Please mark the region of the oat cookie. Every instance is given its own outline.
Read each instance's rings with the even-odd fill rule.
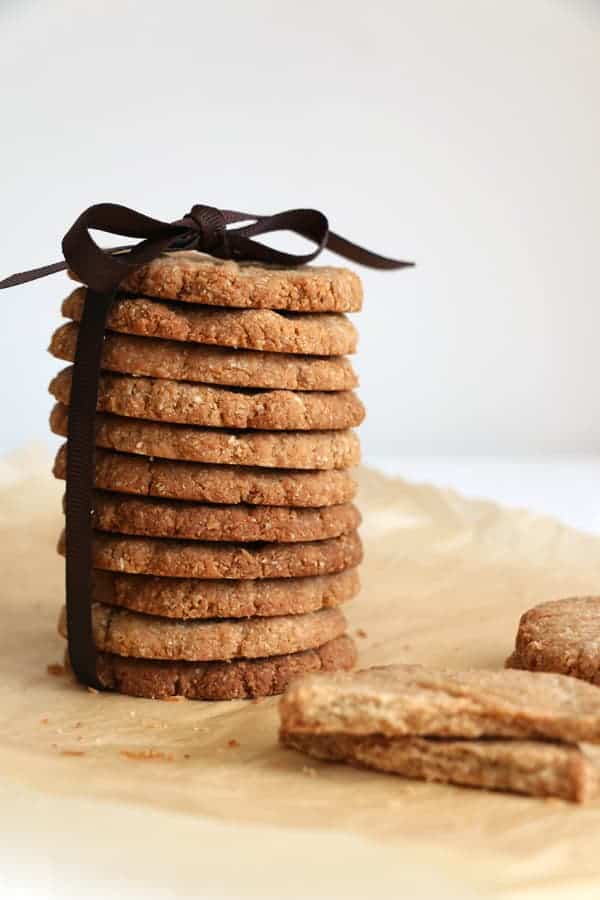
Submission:
[[[141,614],[96,603],[91,607],[94,639],[97,650],[127,657],[196,661],[215,661],[266,657],[313,649],[344,634],[346,627],[345,617],[338,609],[326,609],[299,615],[211,621],[192,620],[180,621]],[[62,607],[58,629],[63,638],[67,636],[66,608]]]
[[[226,505],[198,504],[185,501],[134,498],[110,492],[96,492],[94,500],[93,525],[100,531],[143,536],[206,541],[234,541],[238,542],[275,541],[283,542],[316,541],[335,537],[355,531],[360,523],[360,515],[353,503],[330,507],[301,509],[288,507],[255,506],[246,504]]]
[[[268,506],[311,507],[331,506],[351,501],[356,492],[357,484],[348,472],[339,470],[321,471],[293,470],[192,463],[147,458],[97,449],[95,460],[95,484],[97,488],[135,495],[221,504],[234,504],[245,503]],[[62,444],[57,454],[53,470],[55,478],[66,479],[66,444]]]
[[[426,736],[473,738],[485,736],[496,737],[542,738],[551,740],[600,742],[600,693],[594,687],[563,675],[510,671],[469,670],[461,672],[414,665],[395,665],[364,670],[347,677],[304,680],[292,686],[280,705],[283,731],[297,732],[366,734],[381,733],[389,737]]]
[[[107,321],[107,328],[120,333],[236,348],[281,353],[332,356],[351,354],[357,350],[358,336],[355,326],[343,313],[284,313],[271,310],[213,308],[158,301],[140,297],[119,296],[112,302]],[[76,289],[62,304],[62,315],[79,322],[83,313],[86,289],[82,287]]]
[[[241,617],[295,615],[339,606],[356,595],[360,587],[358,570],[354,568],[338,573],[313,577],[250,580],[204,580],[138,575],[123,575],[95,569],[92,576],[92,596],[94,601],[152,615],[182,619],[241,618]]]
[[[387,738],[381,735],[362,736],[339,734],[316,735],[308,733],[283,733],[281,739],[283,745],[322,760],[346,762],[358,766],[428,781],[456,784],[544,797],[557,797],[574,802],[586,802],[596,794],[598,781],[596,768],[584,752],[575,745],[516,739],[506,740],[458,740],[415,737]]]
[[[165,254],[127,275],[120,285],[122,292],[146,295],[150,297],[211,305],[260,309],[282,309],[306,312],[354,312],[361,309],[363,296],[361,281],[357,274],[345,268],[310,266],[289,269],[216,259],[194,251],[178,251]]]
[[[213,700],[248,699],[281,693],[293,679],[310,672],[331,671],[351,668],[356,662],[356,649],[352,640],[345,635],[326,643],[318,648],[301,652],[259,659],[201,663],[143,660],[102,653],[98,656],[98,676],[105,687],[133,696],[159,699],[174,696],[183,696],[190,699]]]
[[[287,578],[330,574],[357,566],[362,558],[362,546],[356,532],[327,540],[292,544],[264,543],[246,545],[146,538],[135,538],[95,532],[93,549],[93,564],[95,568],[124,573],[155,575],[181,578],[226,579]],[[59,552],[65,554],[64,531],[59,541]]]
[[[346,429],[359,425],[364,419],[364,407],[356,395],[349,391],[329,392],[255,391],[220,387],[161,379],[134,377],[104,373],[99,376],[97,411],[123,416],[164,422],[222,428],[272,430],[317,430]],[[49,391],[58,402],[68,405],[70,397],[72,367],[67,367],[51,380]]]
[[[111,415],[96,415],[96,446],[151,457],[227,465],[254,466],[269,468],[283,468],[324,470],[343,469],[356,465],[360,459],[360,447],[357,435],[349,430],[312,432],[240,432],[157,423]],[[50,428],[56,434],[66,437],[68,426],[68,408],[62,404],[56,404],[50,415]]]
[[[600,596],[568,598],[541,603],[523,614],[519,624],[514,654],[507,661],[507,667],[536,671],[561,673],[600,685]]]
[[[107,332],[103,345],[101,367],[107,371],[167,379],[242,387],[310,391],[329,391],[350,390],[357,386],[358,380],[349,361],[343,357],[332,358],[216,348],[165,340],[122,335]],[[66,323],[54,332],[49,348],[51,355],[63,360],[74,362],[78,331],[76,323]]]

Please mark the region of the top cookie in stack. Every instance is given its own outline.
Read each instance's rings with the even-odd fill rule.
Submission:
[[[362,552],[357,530],[361,517],[352,502],[356,486],[348,470],[359,461],[359,443],[352,429],[363,421],[364,408],[353,391],[358,379],[345,355],[356,351],[357,333],[345,313],[360,310],[363,292],[358,276],[346,269],[315,267],[288,270],[218,261],[193,251],[165,255],[128,276],[109,312],[98,394],[93,600],[93,617],[101,680],[108,687],[139,696],[162,697],[174,694],[207,699],[253,697],[282,692],[291,678],[303,672],[352,667],[356,656],[339,606],[358,591],[357,568]],[[63,302],[63,314],[71,321],[56,330],[49,351],[62,360],[73,361],[86,290],[81,286]],[[72,369],[63,369],[49,386],[57,403],[51,414],[51,429],[60,436],[67,433]],[[66,476],[66,446],[58,451],[54,471],[59,479]],[[65,634],[64,614],[58,627]]]

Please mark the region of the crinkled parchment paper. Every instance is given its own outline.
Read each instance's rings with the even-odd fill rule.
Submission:
[[[475,897],[600,897],[600,803],[585,807],[422,783],[315,762],[277,747],[277,698],[255,703],[160,702],[87,692],[65,675],[49,675],[46,665],[61,662],[64,647],[54,628],[63,592],[62,561],[54,553],[63,485],[51,479],[48,460],[38,451],[0,462],[0,515],[2,567],[0,649],[0,811],[2,851],[14,861],[27,860],[41,878],[57,879],[60,866],[81,862],[91,897],[93,877],[132,877],[145,897],[164,879],[177,896],[235,891],[235,896],[304,896],[304,892],[334,896],[381,896],[424,896],[469,897],[467,884],[475,884]],[[360,476],[366,550],[362,595],[348,606],[349,629],[357,635],[361,666],[399,661],[500,668],[511,649],[520,612],[537,602],[564,595],[598,591],[600,584],[600,540],[545,518],[363,471]]]

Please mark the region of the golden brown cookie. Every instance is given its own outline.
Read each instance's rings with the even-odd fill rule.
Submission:
[[[362,546],[358,534],[354,533],[326,540],[293,544],[265,543],[242,545],[127,537],[96,532],[93,547],[93,567],[116,572],[184,578],[213,579],[246,579],[303,577],[340,572],[358,565],[362,558]],[[59,541],[59,553],[65,553],[64,531]]]
[[[281,693],[293,679],[310,672],[331,671],[351,668],[356,662],[356,648],[349,636],[342,636],[312,650],[260,659],[201,663],[143,660],[102,653],[98,657],[98,676],[104,687],[133,696],[160,699],[182,695],[190,699],[211,700],[249,699]]]
[[[510,668],[527,669],[532,671],[560,673],[600,685],[600,596],[568,598],[541,603],[524,613],[521,617],[516,638],[515,651],[505,664]]]
[[[271,470],[254,467],[229,466],[169,461],[106,451],[97,448],[95,458],[95,484],[97,488],[129,494],[220,504],[234,504],[245,503],[268,506],[313,507],[331,506],[352,501],[358,486],[347,470],[311,471],[276,469]],[[66,444],[62,444],[57,454],[53,469],[56,478],[66,479]]]
[[[92,607],[92,627],[96,648],[100,651],[127,657],[195,661],[217,661],[269,657],[316,648],[344,634],[346,627],[345,617],[338,609],[326,609],[299,615],[210,621],[194,620],[180,621],[141,614],[96,603]],[[60,613],[58,628],[60,635],[67,637],[66,607]]]
[[[344,469],[356,465],[360,459],[360,447],[357,435],[351,430],[311,432],[240,432],[167,424],[131,419],[110,415],[96,415],[96,446],[151,457],[227,465],[254,466],[269,468],[309,469],[320,470]],[[68,426],[68,407],[57,403],[50,415],[50,428],[56,434],[66,437]]]
[[[121,291],[157,298],[217,306],[262,309],[282,309],[306,312],[355,312],[361,309],[363,296],[361,281],[357,274],[345,268],[310,266],[289,269],[216,259],[194,251],[178,251],[166,254],[133,271],[121,283]]]
[[[107,328],[120,333],[220,346],[280,353],[332,356],[356,353],[358,336],[355,326],[344,314],[286,313],[269,310],[211,308],[151,300],[147,298],[119,296],[114,300],[108,313]],[[83,313],[86,289],[80,286],[62,303],[62,315],[79,322]]]
[[[94,601],[163,617],[183,619],[235,618],[255,616],[295,615],[338,606],[355,596],[360,588],[358,569],[352,568],[336,574],[297,578],[249,580],[204,580],[140,575],[123,575],[95,569],[92,576],[92,596]]]
[[[184,501],[135,498],[110,492],[96,492],[94,500],[93,525],[99,531],[141,536],[208,541],[242,542],[273,541],[292,543],[302,541],[316,541],[340,536],[356,530],[361,520],[359,512],[353,504],[343,504],[331,507],[305,508],[258,506],[245,504],[229,505],[198,504]]]
[[[280,738],[284,746],[306,753],[317,759],[349,764],[426,781],[455,784],[543,797],[558,797],[568,801],[581,803],[592,799],[597,792],[598,778],[594,764],[579,747],[569,744],[515,739],[505,740],[456,740],[415,737],[390,738],[380,735],[359,736],[342,734],[320,735],[282,732]]]
[[[289,732],[373,734],[378,733],[393,737],[413,736],[470,738],[496,737],[600,742],[600,691],[575,679],[561,675],[501,670],[476,670],[456,671],[416,665],[392,665],[363,670],[345,678],[307,679],[291,687],[281,704],[282,729]]]
[[[274,430],[333,430],[350,428],[360,424],[364,417],[364,407],[356,395],[349,391],[330,392],[254,391],[243,389],[223,388],[186,382],[109,374],[104,373],[99,376],[97,411],[121,416],[156,421],[220,428]],[[68,405],[70,398],[72,367],[67,367],[51,380],[49,391],[58,402]]]
[[[101,367],[105,370],[139,376],[242,387],[310,391],[346,391],[357,386],[358,380],[349,361],[343,357],[332,358],[216,348],[150,338],[121,335],[107,332],[103,344]],[[74,362],[78,331],[76,323],[66,323],[54,332],[49,348],[51,355],[63,360]]]

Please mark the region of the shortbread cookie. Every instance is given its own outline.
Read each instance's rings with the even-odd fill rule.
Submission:
[[[280,705],[283,731],[297,732],[365,734],[381,733],[391,737],[407,736],[540,738],[569,741],[600,742],[600,692],[591,686],[562,675],[509,671],[466,670],[462,672],[412,665],[395,665],[368,669],[340,679],[307,679],[292,686]]]
[[[526,740],[456,740],[415,737],[389,738],[379,735],[360,736],[343,734],[321,735],[282,732],[281,737],[282,744],[321,760],[346,762],[358,766],[417,779],[504,791],[543,797],[555,797],[574,802],[586,802],[596,794],[598,781],[596,768],[590,759],[575,745]]]
[[[600,685],[600,597],[591,596],[550,601],[538,605],[523,614],[519,624],[514,655],[506,662],[508,667],[536,671],[561,673]]]
[[[337,607],[356,595],[360,587],[358,570],[354,568],[338,573],[313,577],[249,580],[204,580],[138,575],[122,575],[96,569],[92,575],[92,596],[94,601],[163,617],[184,619],[231,618],[258,616],[296,615],[323,609]]]
[[[183,578],[214,579],[245,579],[302,577],[340,572],[358,565],[362,559],[362,547],[359,536],[355,533],[327,540],[292,544],[264,543],[246,545],[210,543],[161,539],[124,537],[95,532],[93,549],[93,564],[95,568],[125,573],[154,575]],[[65,553],[64,532],[59,540],[59,552]]]
[[[310,391],[345,391],[356,387],[358,380],[349,361],[343,357],[332,358],[216,348],[150,338],[121,335],[107,332],[103,344],[101,365],[104,370],[140,376],[241,387]],[[51,354],[62,360],[74,361],[79,326],[74,323],[66,323],[54,332],[49,348]]]
[[[344,634],[346,627],[345,618],[339,610],[329,609],[298,615],[212,621],[187,620],[179,621],[151,616],[94,603],[92,610],[93,634],[96,648],[100,651],[127,657],[196,661],[216,661],[267,657],[313,649]],[[66,608],[62,607],[58,629],[63,638],[67,636]]]
[[[99,376],[97,411],[123,416],[164,422],[222,428],[272,430],[317,430],[346,429],[359,425],[364,419],[364,407],[356,395],[349,391],[332,392],[251,391],[247,389],[222,388],[186,382],[109,374],[104,373]],[[72,374],[72,367],[67,367],[51,380],[49,390],[56,400],[64,404],[69,405]]]
[[[230,505],[208,505],[172,500],[152,500],[145,498],[134,498],[110,492],[96,492],[94,500],[93,525],[100,531],[143,536],[206,541],[234,541],[238,542],[275,541],[290,543],[302,541],[316,541],[335,537],[355,531],[360,523],[360,515],[353,503],[329,507],[304,509],[287,507],[256,506],[244,504]]]
[[[110,452],[98,449],[95,456],[95,484],[97,488],[128,494],[221,504],[234,504],[245,503],[270,506],[309,507],[324,507],[349,502],[356,493],[356,483],[347,471],[311,471],[276,469],[268,470],[255,467],[228,466],[167,461]],[[53,470],[55,478],[66,479],[66,444],[62,444],[57,454]]]
[[[356,649],[352,640],[345,635],[312,650],[260,659],[201,663],[143,660],[102,653],[98,657],[98,677],[105,687],[133,696],[158,699],[182,695],[190,699],[210,700],[248,699],[281,693],[292,680],[306,673],[350,669],[356,663]]]
[[[360,446],[357,435],[349,430],[313,432],[241,432],[199,428],[151,422],[108,415],[97,415],[96,420],[96,446],[151,457],[227,465],[254,466],[269,468],[311,469],[322,470],[343,469],[356,465],[360,459]],[[50,428],[56,434],[66,437],[68,428],[68,408],[61,404],[56,404],[50,415]]]
[[[119,296],[113,302],[108,313],[107,328],[120,333],[236,348],[282,353],[331,356],[339,356],[356,352],[358,340],[357,329],[344,314],[284,313],[269,310],[209,308],[157,301],[146,298]],[[83,313],[86,289],[82,287],[76,289],[62,304],[62,315],[79,322]]]
[[[345,268],[310,266],[288,269],[212,258],[196,251],[179,251],[165,254],[128,274],[120,286],[123,292],[146,295],[150,297],[217,306],[262,309],[282,309],[306,312],[354,312],[361,309],[363,296],[361,281],[357,274]]]

